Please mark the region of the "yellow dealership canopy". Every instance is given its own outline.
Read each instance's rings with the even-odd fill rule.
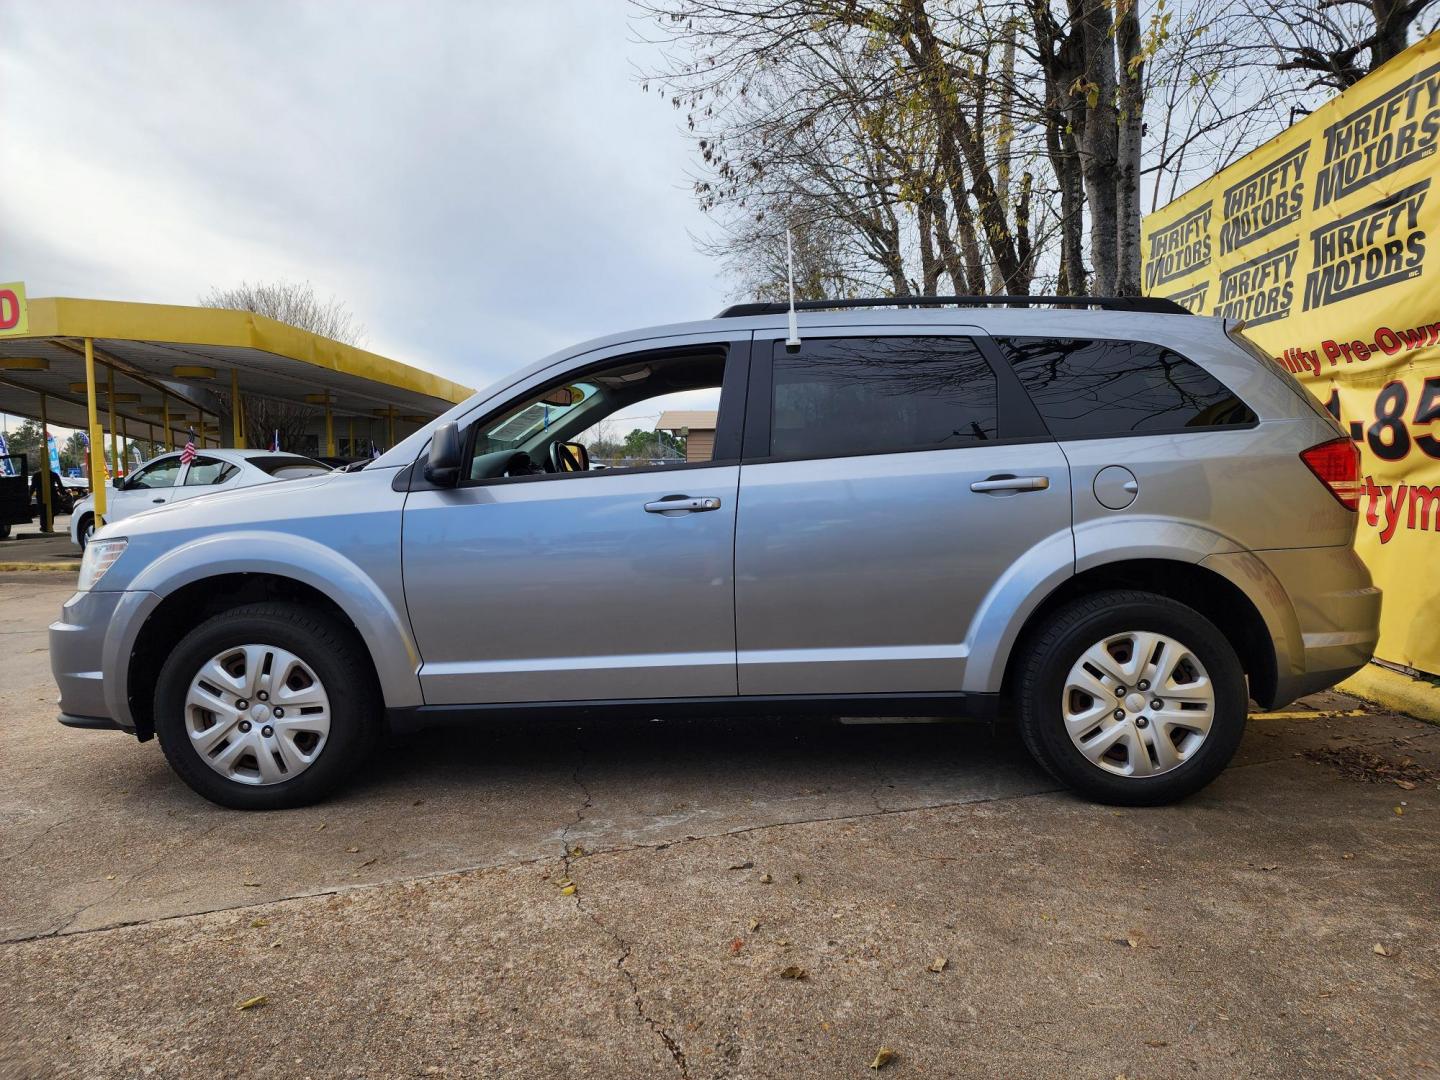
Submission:
[[[62,298],[25,298],[21,287],[15,319],[0,319],[0,348],[0,411],[39,419],[43,409],[50,424],[81,429],[88,428],[85,343],[91,341],[95,360],[97,422],[109,430],[112,405],[116,429],[133,438],[153,438],[163,430],[168,410],[170,434],[157,440],[172,445],[192,425],[212,444],[233,442],[234,424],[220,425],[222,401],[232,392],[304,406],[331,417],[336,427],[360,421],[367,432],[378,424],[381,444],[391,443],[473,393],[469,388],[409,365],[245,311]]]

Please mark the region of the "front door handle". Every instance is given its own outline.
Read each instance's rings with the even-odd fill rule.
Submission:
[[[152,499],[152,502],[158,504],[162,504],[166,502],[166,499],[162,497]]]
[[[721,506],[720,497],[693,497],[677,494],[644,504],[644,510],[648,513],[671,515],[718,510]]]
[[[996,493],[1033,491],[1049,489],[1049,478],[1044,476],[1026,476],[998,475],[970,484],[970,490],[979,493]]]

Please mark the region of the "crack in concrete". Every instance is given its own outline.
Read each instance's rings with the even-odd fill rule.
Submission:
[[[632,945],[605,923],[597,911],[588,906],[578,887],[572,895],[578,912],[590,920],[600,932],[614,942],[619,951],[614,968],[625,980],[629,988],[633,1007],[637,1015],[663,1043],[678,1067],[682,1080],[689,1080],[688,1064],[683,1050],[666,1028],[648,1015],[636,976],[625,966],[632,953]],[[571,779],[583,796],[583,802],[575,812],[575,820],[566,826],[561,835],[562,848],[561,861],[565,879],[570,882],[571,867],[575,861],[590,854],[581,850],[576,855],[569,844],[568,838],[571,831],[585,820],[585,814],[593,805],[593,794],[582,777],[585,752],[583,741],[577,734],[576,760]]]
[[[538,865],[552,860],[553,856],[539,855],[534,857],[448,868],[427,873],[351,884],[342,884],[282,895],[251,903],[227,905],[148,918],[136,918],[65,933],[55,930],[0,940],[0,945],[13,945],[55,937],[75,937],[233,911],[243,911],[270,905],[345,894],[351,892],[400,884],[423,882],[493,870],[503,870]],[[1057,786],[1040,790],[933,803],[910,807],[892,808],[871,812],[821,816],[746,826],[669,841],[623,845],[584,852],[581,856],[568,856],[563,862],[567,868],[580,859],[645,851],[657,852],[673,847],[804,825],[865,820],[878,817],[1026,799],[1055,794],[1063,789]]]

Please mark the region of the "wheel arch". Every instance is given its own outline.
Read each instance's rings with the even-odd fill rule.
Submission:
[[[1074,599],[1109,589],[1139,590],[1164,596],[1189,606],[1213,623],[1234,647],[1250,683],[1250,696],[1267,708],[1275,705],[1280,669],[1276,645],[1286,632],[1284,627],[1272,625],[1279,615],[1273,611],[1269,622],[1252,597],[1231,578],[1201,563],[1160,558],[1137,558],[1095,565],[1067,578],[1047,594],[1026,617],[1007,656],[1001,694],[1011,697],[1016,669],[1030,638],[1055,610]]]
[[[113,715],[131,718],[137,735],[145,739],[153,729],[152,696],[158,670],[176,641],[199,622],[232,607],[260,600],[289,600],[316,606],[330,613],[353,632],[376,676],[386,707],[412,707],[423,703],[418,679],[419,657],[406,616],[359,566],[323,545],[291,536],[240,534],[223,537],[207,537],[165,553],[129,584],[130,595],[149,598],[130,625],[113,625],[107,640],[107,671],[124,670],[125,677],[106,689]]]

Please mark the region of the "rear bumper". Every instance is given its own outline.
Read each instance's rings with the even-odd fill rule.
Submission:
[[[1382,593],[1373,583],[1368,569],[1352,548],[1348,547],[1264,551],[1256,553],[1278,580],[1293,605],[1300,636],[1300,654],[1292,659],[1289,672],[1279,668],[1278,697],[1287,701],[1331,687],[1363,667],[1373,656],[1379,633]]]
[[[1348,546],[1269,550],[1243,554],[1212,556],[1202,564],[1221,571],[1247,593],[1267,623],[1275,646],[1276,678],[1274,701],[1261,703],[1275,708],[1303,696],[1329,688],[1363,667],[1371,659],[1378,637],[1382,597],[1369,572],[1352,547]]]

